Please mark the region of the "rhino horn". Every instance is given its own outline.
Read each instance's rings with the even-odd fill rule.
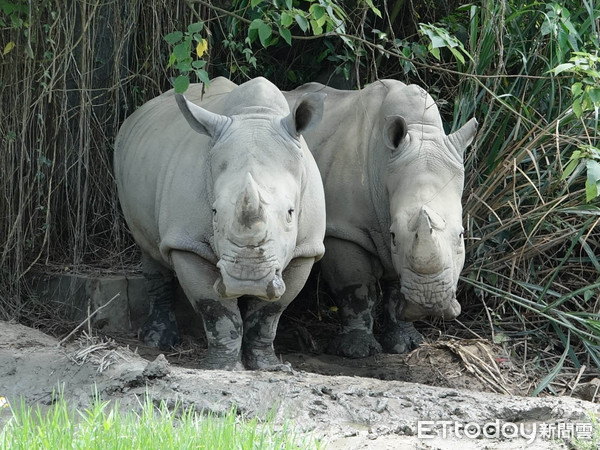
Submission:
[[[175,94],[175,98],[180,111],[192,129],[201,134],[206,135],[214,139],[218,138],[225,129],[227,129],[231,122],[229,117],[211,112],[201,107],[186,99],[184,95],[180,94]]]
[[[248,172],[245,179],[244,185],[238,197],[235,210],[237,223],[242,231],[253,229],[256,231],[256,226],[264,225],[265,221],[265,213],[262,204],[258,185],[257,184],[250,173]]]
[[[412,268],[415,272],[423,274],[432,274],[440,272],[443,268],[443,260],[439,243],[437,237],[437,232],[445,228],[445,220],[427,206],[423,206],[415,216],[409,223],[409,230],[414,232],[414,237],[410,259]]]
[[[451,134],[447,137],[449,141],[452,145],[457,153],[462,157],[466,148],[471,144],[475,137],[478,127],[478,123],[476,119],[472,118],[458,130]]]

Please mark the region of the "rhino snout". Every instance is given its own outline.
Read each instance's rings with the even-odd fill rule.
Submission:
[[[401,293],[403,297],[403,301],[398,312],[398,318],[407,321],[421,320],[429,316],[440,317],[446,320],[453,320],[461,313],[461,307],[456,298],[456,283],[452,278],[450,270],[446,270],[434,275],[424,275],[407,270],[402,273],[401,282]]]
[[[225,256],[217,263],[217,267],[220,271],[220,275],[214,283],[213,288],[218,295],[222,298],[236,298],[245,295],[255,296],[268,301],[275,301],[279,299],[285,291],[286,287],[281,275],[281,271],[277,264],[273,260],[259,261],[255,258],[251,258],[246,261],[235,257]]]

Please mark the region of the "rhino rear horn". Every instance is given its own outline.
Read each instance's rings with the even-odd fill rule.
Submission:
[[[296,103],[291,113],[283,119],[283,125],[293,137],[297,137],[317,125],[322,119],[326,94],[317,92],[318,93],[308,93],[301,96]]]
[[[229,117],[214,113],[211,112],[187,100],[183,94],[174,94],[179,108],[184,117],[192,129],[201,134],[206,135],[214,139],[218,137],[229,125],[232,121]]]
[[[472,118],[458,130],[451,134],[447,136],[449,140],[455,148],[461,155],[464,151],[473,141],[477,131],[479,125],[476,119]]]

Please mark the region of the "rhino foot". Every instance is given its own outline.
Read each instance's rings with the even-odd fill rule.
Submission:
[[[395,354],[403,354],[408,352],[419,346],[423,341],[423,336],[417,331],[412,322],[405,322],[399,321],[388,328],[381,337],[380,341],[385,352]]]
[[[283,365],[281,362],[276,356],[272,347],[267,349],[260,349],[255,347],[251,348],[244,348],[242,359],[246,368],[252,370],[279,370],[275,367]]]
[[[352,330],[352,331],[344,333],[335,337],[330,343],[327,350],[328,353],[351,358],[361,358],[378,354],[382,352],[382,348],[372,334],[359,330]]]
[[[241,371],[245,370],[245,369],[238,356],[234,356],[219,354],[217,352],[213,353],[209,352],[209,353],[199,364],[199,368],[206,370],[218,370],[237,371]]]
[[[142,339],[148,346],[160,348],[162,350],[167,350],[176,345],[181,344],[181,339],[175,316],[172,312],[167,312],[155,309],[150,315],[142,327],[141,332]]]

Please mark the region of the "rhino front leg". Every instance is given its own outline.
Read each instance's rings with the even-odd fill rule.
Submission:
[[[185,293],[197,312],[201,315],[208,345],[208,351],[207,355],[200,365],[206,369],[243,370],[241,359],[241,348],[243,328],[243,323],[236,299],[220,299],[213,289],[213,285],[218,275],[218,271],[212,264],[192,253],[180,251],[172,251],[171,256],[174,268],[180,283]]]
[[[423,336],[417,331],[412,322],[406,322],[398,319],[399,306],[404,299],[400,291],[400,282],[390,282],[383,285],[384,319],[384,329],[380,340],[384,350],[388,353],[393,353],[402,354],[411,351],[423,342]]]
[[[380,264],[365,250],[353,243],[336,239],[326,238],[326,252],[321,264],[323,275],[333,294],[342,322],[342,333],[330,342],[328,352],[342,356],[354,358],[359,358],[381,353],[382,348],[373,335],[373,308],[378,298],[377,281],[382,271]]]
[[[174,279],[172,274],[167,270],[156,262],[147,254],[142,253],[142,261],[143,275],[145,279],[145,283],[150,305],[150,311],[148,317],[142,326],[141,331],[141,336],[143,341],[150,346],[159,348],[165,350],[175,345],[179,344],[181,340],[174,312],[173,305]]]
[[[304,285],[309,275],[315,258],[296,258],[289,263],[283,273],[283,278],[287,289],[280,299],[274,302],[269,302],[254,298],[249,299],[244,316],[243,361],[246,368],[251,369],[260,369],[275,370],[281,367],[281,363],[276,356],[273,345],[280,317],[283,312],[300,291]]]

